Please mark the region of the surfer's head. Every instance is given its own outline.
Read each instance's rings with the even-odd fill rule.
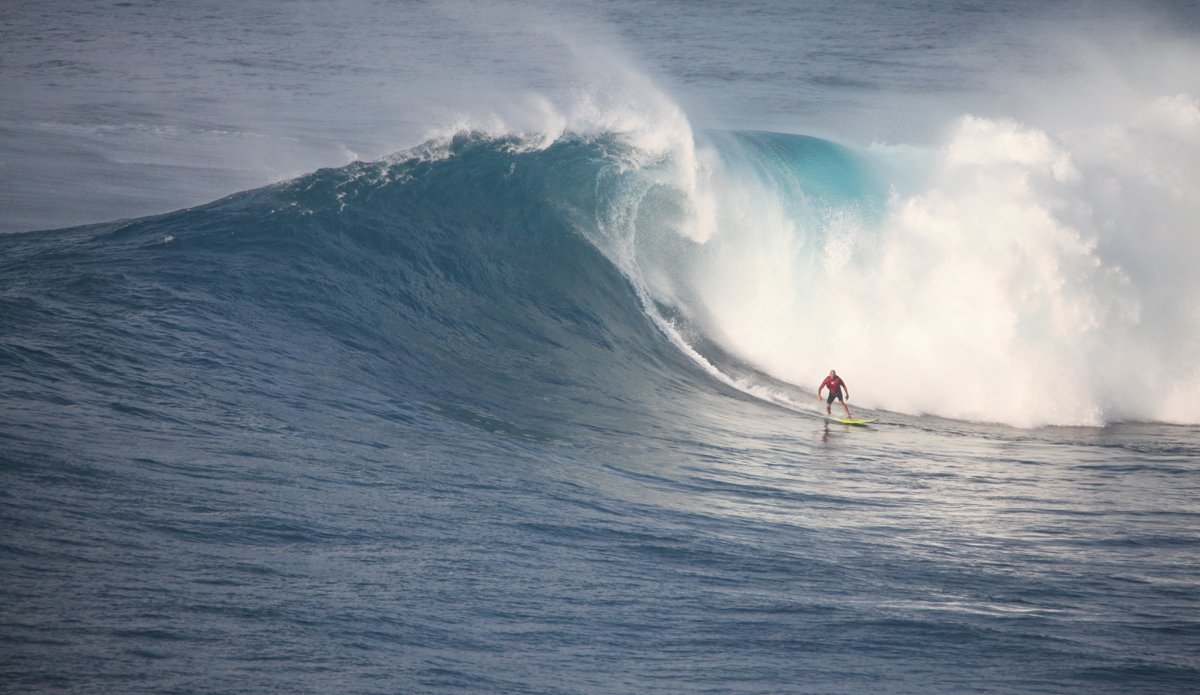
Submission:
[[[831,370],[830,372],[830,376],[833,377],[837,376],[836,375],[836,371],[835,370]]]

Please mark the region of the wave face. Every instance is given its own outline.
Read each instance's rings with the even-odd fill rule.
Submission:
[[[542,150],[521,151],[517,140],[462,136],[407,158],[320,171],[287,183],[236,195],[206,206],[124,224],[67,232],[71,249],[53,263],[69,281],[65,288],[78,312],[59,317],[40,304],[11,308],[11,314],[76,326],[82,337],[95,331],[138,331],[139,352],[179,381],[203,387],[210,370],[232,370],[266,393],[297,366],[325,364],[341,377],[405,403],[444,404],[490,412],[520,412],[519,420],[541,419],[561,406],[556,401],[602,392],[612,398],[639,398],[649,383],[660,382],[689,364],[646,320],[630,284],[574,229],[575,220],[596,217],[595,181],[612,162],[606,151],[616,143],[566,138]],[[122,319],[111,327],[88,320],[99,308],[139,314],[132,326]],[[10,269],[11,277],[41,273],[46,261],[39,256]],[[546,405],[528,399],[542,388],[557,394]],[[75,358],[88,363],[92,339],[84,339]]]

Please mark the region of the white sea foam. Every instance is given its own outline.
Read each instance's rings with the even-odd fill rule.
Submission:
[[[893,193],[881,222],[868,222],[852,208],[817,211],[805,220],[789,213],[777,187],[708,167],[705,194],[716,197],[717,234],[690,238],[704,250],[690,254],[687,266],[647,251],[637,256],[640,278],[659,301],[676,303],[702,319],[715,341],[773,376],[810,388],[832,367],[847,375],[859,405],[1021,425],[1094,425],[1121,419],[1200,422],[1200,247],[1195,220],[1200,212],[1200,108],[1188,94],[1152,99],[1129,124],[1104,124],[1058,136],[1008,120],[963,117],[931,157],[932,165],[910,194]]]

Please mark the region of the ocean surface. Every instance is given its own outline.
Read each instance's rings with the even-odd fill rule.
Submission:
[[[1197,3],[567,2],[13,2],[0,6],[0,693],[503,693],[558,694],[1200,693],[1200,43]],[[814,389],[832,368],[845,378],[858,427],[828,420]]]

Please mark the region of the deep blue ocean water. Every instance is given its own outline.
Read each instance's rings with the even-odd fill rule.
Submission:
[[[0,693],[1183,693],[1200,691],[1200,240],[1200,46],[1195,5],[998,5],[638,3],[561,4],[289,3],[239,7],[138,3],[10,5],[5,10],[0,121],[5,231],[0,248]],[[813,389],[832,367],[848,380],[851,412],[879,421],[859,428],[827,420]]]

